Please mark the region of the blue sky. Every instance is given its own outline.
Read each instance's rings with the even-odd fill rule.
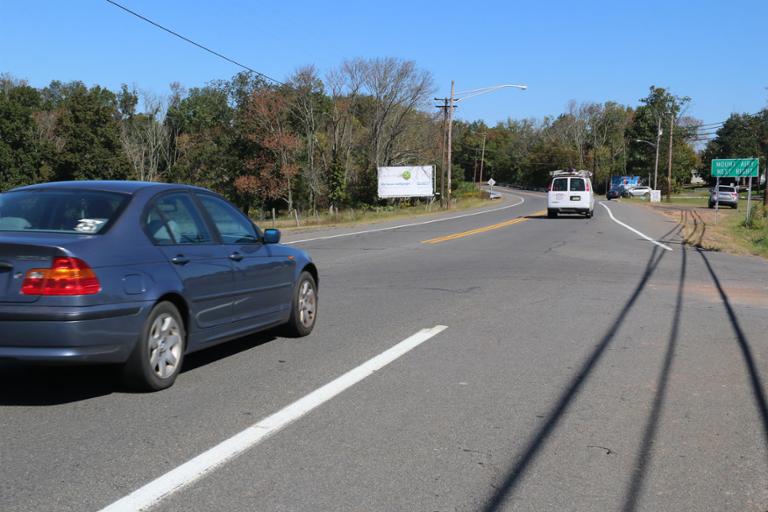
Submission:
[[[466,100],[457,116],[492,123],[508,118],[539,117],[561,113],[569,101],[616,101],[635,106],[651,85],[669,87],[673,93],[693,98],[688,113],[707,123],[721,121],[732,112],[753,112],[768,106],[768,0],[680,0],[629,2],[618,0],[566,0],[459,2],[274,1],[118,0],[126,6],[228,56],[281,80],[301,65],[315,64],[323,73],[348,58],[390,56],[411,60],[434,74],[438,95],[447,95],[453,78],[459,91],[503,83],[526,83],[529,91],[506,90]],[[230,78],[240,69],[171,36],[101,0],[41,1],[0,0],[0,69],[40,87],[52,80],[79,80],[116,89],[124,82],[162,95],[173,80],[192,88],[214,79]]]

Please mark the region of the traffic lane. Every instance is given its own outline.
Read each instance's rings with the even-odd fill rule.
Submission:
[[[408,294],[411,301],[405,301],[405,310],[413,309],[414,302],[421,304],[426,303],[418,299],[414,299],[414,294],[423,294],[427,296],[443,295],[448,294],[467,294],[472,292],[472,289],[455,289],[436,286],[419,286],[413,287],[413,283],[418,281],[420,271],[417,268],[414,274],[396,274],[404,280],[401,287],[396,283],[390,287],[390,292],[394,292],[392,299],[388,302],[394,302],[403,303],[402,295],[404,291]],[[379,316],[379,320],[384,321],[386,325],[395,322],[402,321],[402,316],[389,319],[379,311],[375,311]],[[422,258],[418,261],[427,265],[427,276],[431,266]],[[363,275],[367,277],[371,275],[370,269],[366,269]],[[369,285],[365,288],[366,290],[379,289],[377,287]],[[359,297],[355,297],[354,300],[359,301]],[[348,312],[352,309],[348,308],[344,308]],[[445,307],[442,303],[439,307]],[[408,264],[403,266],[407,268]]]
[[[729,337],[725,314],[713,314],[710,305],[688,298],[677,329],[679,355],[666,378],[659,375],[670,347],[677,297],[652,289],[653,273],[644,283],[628,314],[620,316],[635,290],[587,278],[596,270],[589,260],[568,256],[557,262],[539,259],[536,288],[513,272],[472,276],[472,283],[482,283],[485,293],[474,296],[471,306],[435,319],[454,326],[398,363],[349,391],[227,467],[161,505],[160,510],[204,510],[255,506],[271,510],[360,510],[485,509],[549,419],[557,420],[550,434],[536,447],[514,490],[502,503],[514,510],[559,509],[600,510],[620,508],[639,481],[642,488],[631,509],[743,510],[759,493],[766,476],[764,458],[753,449],[761,443],[761,428],[732,345],[703,347],[693,340]],[[564,296],[561,287],[576,268],[590,285],[588,292]],[[584,384],[565,400],[586,363],[606,340],[598,362],[584,374]],[[662,256],[653,270],[666,266],[681,272],[682,254]],[[658,425],[650,425],[660,383],[667,382]],[[714,369],[722,361],[718,380],[701,371],[702,364]],[[487,238],[501,247],[486,247],[488,254],[503,249],[503,237]],[[558,419],[553,411],[563,400],[566,406]],[[745,466],[735,473],[731,465],[738,460]],[[441,269],[452,263],[436,255]],[[695,471],[688,465],[693,453],[696,458]],[[759,335],[759,328],[751,328],[749,336]],[[523,287],[525,294],[509,294]],[[694,487],[697,493],[679,492]]]
[[[556,371],[538,365],[539,360],[554,362],[547,346],[548,332],[540,326],[551,323],[541,315],[542,304],[550,300],[562,284],[564,277],[557,269],[588,273],[591,261],[571,258],[559,265],[546,263],[527,275],[518,271],[525,266],[518,258],[498,259],[521,234],[500,232],[471,244],[468,240],[457,241],[453,250],[436,250],[431,256],[433,266],[444,271],[442,308],[429,316],[450,329],[369,380],[354,388],[222,470],[169,501],[160,510],[246,508],[256,499],[265,510],[360,510],[440,509],[431,492],[436,477],[446,507],[482,496],[489,487],[488,470],[477,464],[477,450],[493,451],[498,445],[474,438],[474,433],[487,431],[487,425],[476,421],[509,409],[497,405],[509,399],[509,376],[522,373],[530,377],[530,390],[546,386]],[[534,425],[541,407],[523,393],[512,397],[517,409],[529,407],[526,414],[503,415],[493,424],[502,428],[523,424],[525,432]],[[568,305],[573,314],[587,318],[593,302],[580,300]],[[515,355],[502,342],[512,329],[520,331]],[[529,252],[528,264],[546,248],[542,246]],[[505,448],[508,436],[517,437],[518,430],[502,430]],[[466,260],[477,260],[477,269],[467,272]],[[565,356],[555,366],[561,369],[573,362]],[[457,473],[458,461],[464,461],[470,466]],[[448,300],[464,302],[461,308],[450,307]],[[465,401],[460,393],[470,390],[471,400]],[[555,351],[558,358],[568,354],[557,346]],[[489,338],[487,327],[501,329]],[[464,290],[454,299],[449,290]],[[604,301],[609,307],[615,303],[609,295]],[[522,245],[532,250],[536,240]],[[600,284],[607,291],[614,289],[607,283]],[[461,435],[451,439],[457,428]]]
[[[466,210],[443,211],[432,214],[428,214],[370,223],[363,223],[356,225],[345,225],[312,229],[302,229],[285,231],[283,238],[284,243],[293,244],[298,241],[324,239],[328,237],[343,238],[361,233],[381,232],[400,229],[417,225],[430,225],[453,221],[459,219],[485,215],[497,212],[509,212],[514,210],[525,203],[525,198],[518,194],[504,193],[502,201],[492,202],[486,206],[479,208]]]
[[[536,214],[541,214],[541,204],[527,203],[512,211],[495,212],[480,216],[458,219],[454,221],[425,226],[421,225],[390,231],[375,232],[340,238],[314,240],[295,245],[310,252],[315,260],[325,271],[338,269],[359,263],[361,255],[365,255],[366,265],[369,260],[384,261],[402,252],[423,252],[427,246],[424,242],[439,237],[488,227],[511,221],[527,221]],[[492,231],[507,231],[517,229],[516,224],[495,229]],[[493,236],[495,232],[488,232],[486,236]],[[446,246],[443,250],[450,250],[450,246]]]
[[[652,278],[615,339],[605,351],[596,380],[586,386],[572,407],[572,415],[555,431],[541,457],[515,483],[506,497],[520,510],[572,508],[578,510],[749,510],[754,503],[765,503],[766,461],[764,419],[755,406],[754,395],[731,324],[721,304],[716,307],[687,290],[688,283],[695,283],[703,270],[696,256],[679,253],[666,255],[660,265],[678,265],[678,281],[686,266],[683,291],[655,290]],[[757,339],[766,322],[745,329],[747,338]],[[603,392],[607,406],[583,400]],[[565,464],[563,455],[574,451],[574,458]],[[578,454],[571,447],[590,445]],[[560,491],[553,493],[550,482],[557,482]],[[535,480],[525,477],[535,473]]]
[[[404,250],[380,261],[363,255],[349,268],[330,269],[321,276],[321,319],[315,334],[304,340],[273,339],[272,333],[250,337],[191,357],[176,387],[157,395],[124,394],[108,372],[91,369],[18,369],[4,374],[0,400],[4,405],[0,418],[4,464],[0,476],[3,483],[2,504],[5,509],[31,510],[48,508],[54,495],[57,510],[76,510],[115,498],[175,465],[191,457],[311,389],[426,325],[424,303],[440,309],[443,296],[465,293],[462,289],[444,288],[429,278],[432,267],[415,251]],[[382,286],[382,275],[402,275],[401,281]],[[39,481],[49,482],[50,496],[35,492]],[[164,457],[154,456],[160,450]]]

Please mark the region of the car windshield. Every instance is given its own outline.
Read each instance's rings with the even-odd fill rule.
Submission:
[[[0,194],[0,231],[51,232],[78,234],[102,234],[116,219],[129,199],[128,195],[101,191],[81,190],[24,190]]]

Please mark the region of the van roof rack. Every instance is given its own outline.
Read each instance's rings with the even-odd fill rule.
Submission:
[[[585,170],[578,170],[572,169],[570,170],[560,170],[550,171],[549,175],[553,177],[558,176],[577,176],[587,178],[591,178],[593,173],[589,171]]]

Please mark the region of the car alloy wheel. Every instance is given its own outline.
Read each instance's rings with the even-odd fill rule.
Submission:
[[[183,362],[186,340],[186,333],[184,323],[177,307],[172,302],[161,302],[155,306],[149,314],[131,355],[125,365],[123,371],[125,381],[128,386],[137,390],[156,391],[170,387],[174,382],[180,371]]]
[[[159,378],[164,379],[168,378],[178,371],[178,366],[181,360],[182,340],[182,336],[180,327],[176,320],[170,314],[164,313],[157,317],[152,324],[148,341],[148,355],[150,367]]]
[[[316,295],[313,283],[309,280],[303,280],[299,288],[298,307],[298,319],[304,327],[311,329],[314,324],[316,315]]]
[[[317,320],[318,302],[318,295],[316,282],[314,276],[307,271],[303,271],[300,275],[294,290],[292,306],[290,317],[288,321],[282,328],[282,333],[288,337],[301,337],[309,335],[313,329]]]

